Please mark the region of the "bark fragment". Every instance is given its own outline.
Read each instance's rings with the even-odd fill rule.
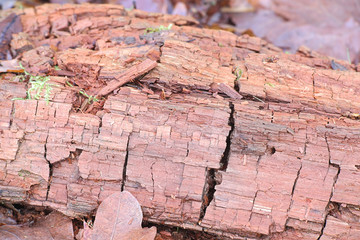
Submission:
[[[130,68],[123,73],[119,76],[116,76],[116,80],[111,81],[106,85],[108,86],[104,87],[98,91],[97,96],[100,97],[108,95],[110,93],[125,84],[146,73],[156,67],[157,63],[148,59],[143,62]]]

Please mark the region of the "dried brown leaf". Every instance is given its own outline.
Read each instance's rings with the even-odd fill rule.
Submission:
[[[0,226],[0,240],[17,240],[21,239],[32,240],[67,240],[74,239],[72,221],[71,219],[57,212],[53,212],[39,220],[39,222],[35,225],[30,227],[26,226],[14,225],[6,225]]]
[[[68,217],[58,212],[54,211],[40,220],[36,225],[38,227],[46,228],[50,233],[52,236],[54,240],[70,240],[74,239],[74,234],[72,220]]]
[[[6,60],[0,61],[0,72],[22,72],[24,71],[20,68],[19,61],[16,59],[12,59],[14,60]]]
[[[92,236],[92,240],[108,239],[111,240],[154,240],[156,233],[156,227],[146,228],[142,228],[141,225],[143,216],[140,205],[134,196],[130,193],[126,191],[118,192],[113,194],[104,200],[99,206],[94,224]]]

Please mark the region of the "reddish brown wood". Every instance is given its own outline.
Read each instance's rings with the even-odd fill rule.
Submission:
[[[1,201],[22,202],[38,206],[49,206],[71,216],[87,215],[97,208],[99,203],[114,192],[124,189],[130,192],[140,201],[146,221],[217,233],[221,237],[264,239],[320,239],[359,238],[360,147],[359,96],[360,76],[354,66],[342,61],[334,60],[346,67],[348,71],[331,70],[331,59],[302,48],[298,53],[291,55],[256,37],[237,36],[229,32],[191,27],[192,21],[188,18],[145,13],[137,10],[128,12],[118,5],[44,5],[21,16],[23,27],[34,47],[18,56],[29,70],[56,75],[52,63],[69,73],[67,78],[52,75],[50,83],[54,83],[48,104],[45,100],[12,100],[13,97],[26,97],[26,83],[17,83],[11,80],[13,76],[5,76],[0,85],[0,197]],[[91,95],[109,95],[103,100],[104,106],[95,114],[84,114],[76,108],[85,97],[79,98],[79,88]],[[166,26],[174,24],[171,30],[144,35],[145,28]],[[141,75],[138,82],[121,85]],[[241,77],[234,75],[234,69],[243,71]],[[239,87],[238,92],[233,88],[236,80]],[[66,81],[73,83],[75,87],[67,86]],[[277,61],[265,61],[271,58]]]
[[[148,72],[157,66],[157,65],[156,61],[153,61],[149,59],[146,59],[146,60],[139,64],[131,67],[121,74],[117,76],[115,76],[116,80],[113,80],[109,82],[106,86],[102,88],[97,92],[97,96],[100,97],[108,95],[110,93],[123,85]]]
[[[233,88],[223,83],[220,83],[218,86],[218,90],[223,93],[227,95],[229,97],[233,99],[242,99],[242,96]]]

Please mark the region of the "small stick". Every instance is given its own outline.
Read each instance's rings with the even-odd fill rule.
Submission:
[[[116,80],[112,80],[109,84],[100,89],[96,95],[96,98],[100,99],[102,97],[107,95],[112,92],[116,89],[140,76],[148,72],[157,66],[157,62],[149,59],[146,59],[146,60],[139,64],[131,67],[116,77]]]

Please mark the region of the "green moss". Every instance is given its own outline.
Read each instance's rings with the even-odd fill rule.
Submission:
[[[48,76],[35,76],[27,72],[20,62],[20,66],[24,71],[24,79],[27,75],[29,77],[29,81],[30,87],[26,92],[26,98],[14,98],[11,100],[24,100],[31,99],[36,100],[43,99],[48,103],[49,103],[52,87],[57,85],[49,83],[50,77]]]
[[[169,24],[168,27],[166,27],[162,25],[157,28],[146,28],[144,34],[144,35],[147,34],[152,33],[159,32],[167,30],[170,30],[172,28],[172,24]]]

